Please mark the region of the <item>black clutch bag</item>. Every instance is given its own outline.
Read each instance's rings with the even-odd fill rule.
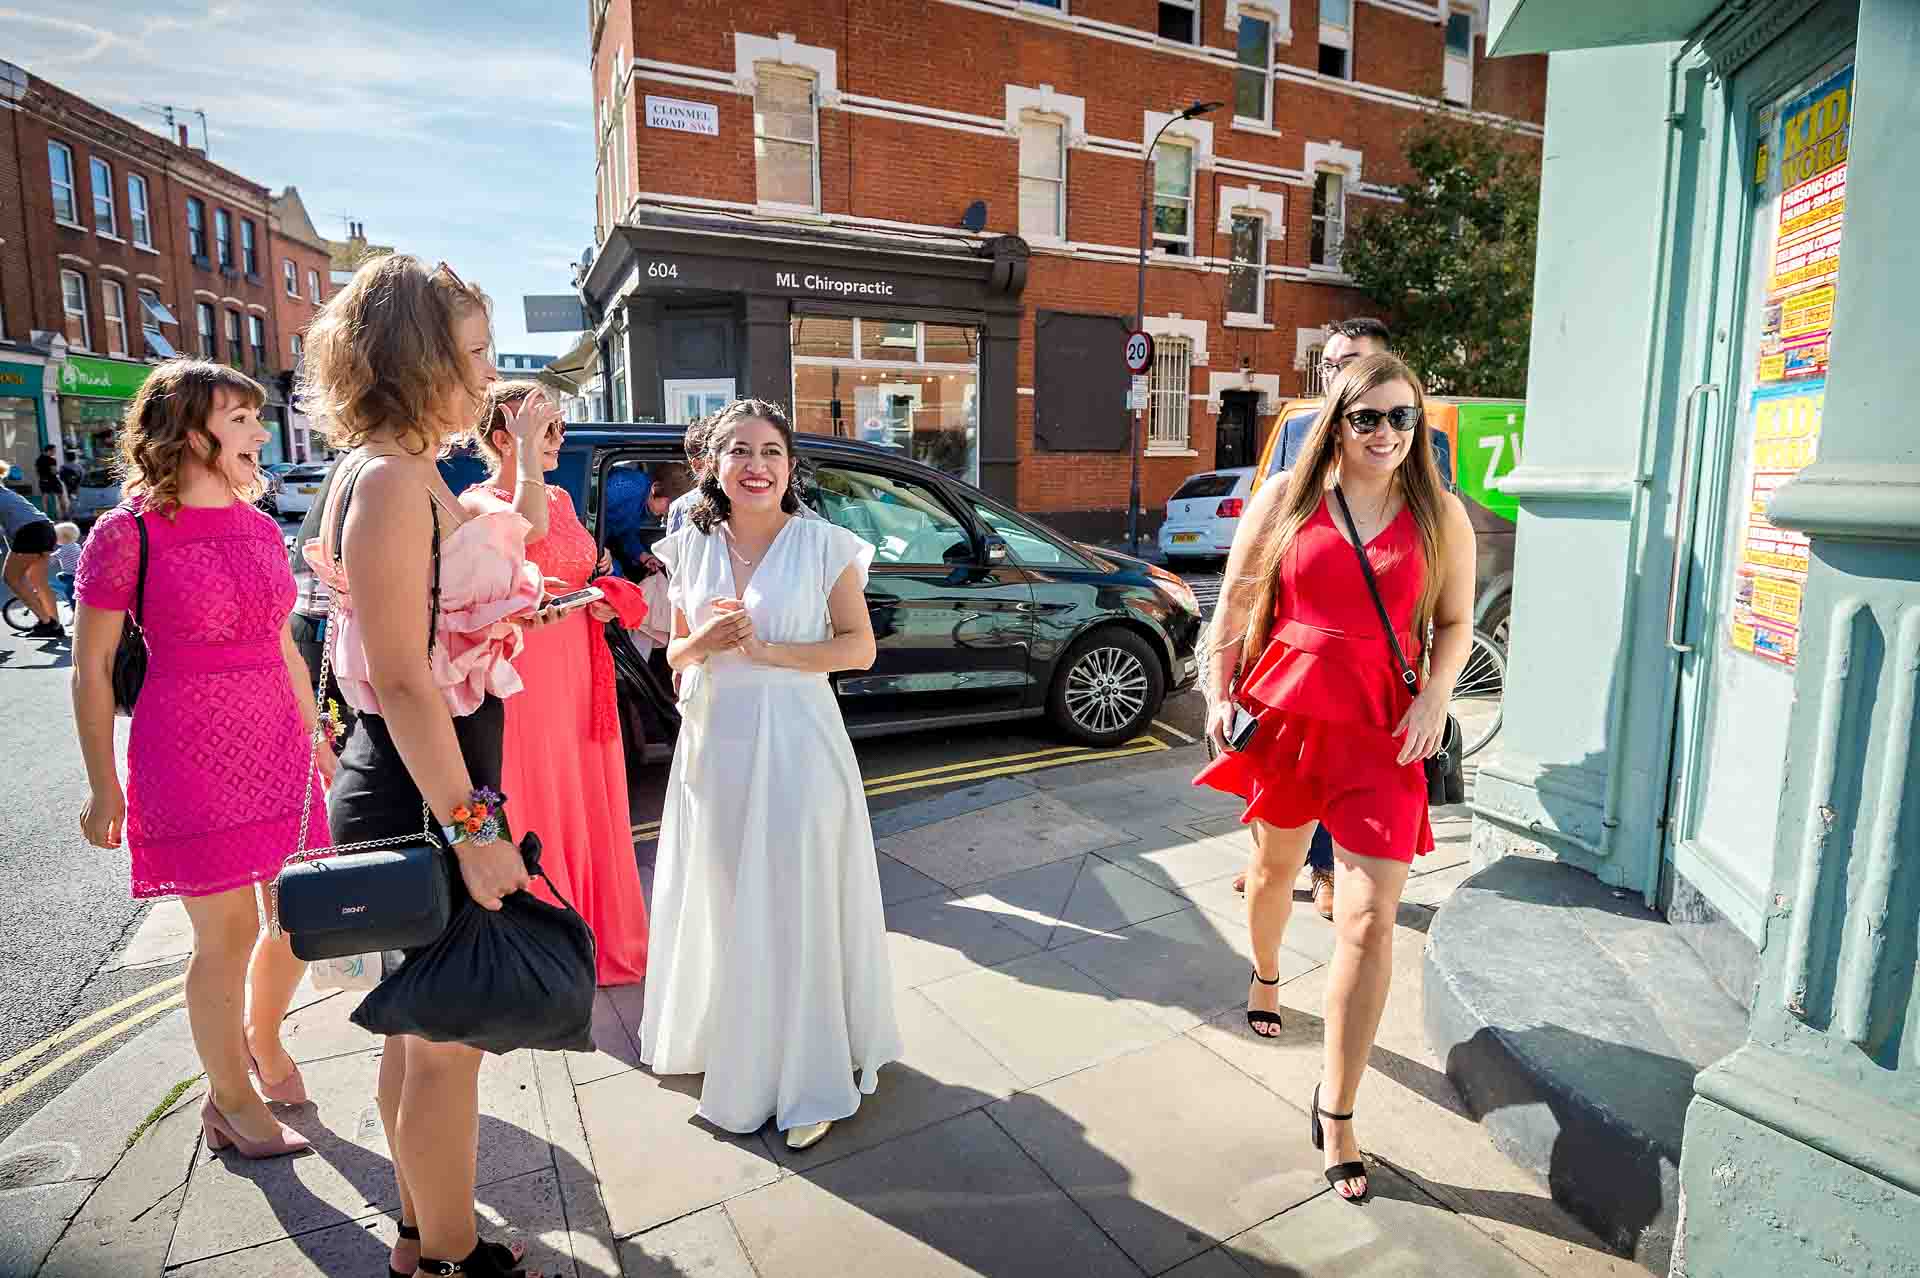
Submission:
[[[1429,806],[1446,806],[1466,802],[1462,752],[1463,732],[1456,717],[1448,713],[1439,749],[1424,760]],[[1394,657],[1399,676],[1411,693],[1419,692],[1418,678],[1408,664],[1398,643],[1395,628],[1384,606],[1371,565],[1343,494],[1336,485],[1334,490],[1373,601]]]
[[[299,959],[312,960],[426,946],[443,935],[452,913],[452,867],[435,831],[429,806],[422,801],[422,832],[317,849],[307,848],[318,749],[324,726],[316,720],[302,803],[297,845],[272,886],[274,925],[289,934],[292,951]],[[437,515],[434,521],[428,650],[429,661],[433,650],[440,589],[440,539]],[[334,563],[339,568],[347,506],[360,466],[345,474],[335,516]],[[326,689],[339,626],[328,625],[317,686]]]
[[[139,543],[136,608],[123,628],[112,662],[111,683],[116,713],[123,717],[130,717],[144,684],[149,655],[144,638],[144,590],[149,554],[148,535],[142,514],[135,514]]]

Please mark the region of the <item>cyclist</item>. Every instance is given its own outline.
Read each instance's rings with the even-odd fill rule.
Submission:
[[[58,542],[53,521],[37,506],[13,490],[0,485],[0,532],[4,532],[9,547],[0,574],[8,588],[25,602],[39,622],[26,633],[28,638],[65,639],[68,635],[58,619],[57,604],[48,583],[50,557]]]

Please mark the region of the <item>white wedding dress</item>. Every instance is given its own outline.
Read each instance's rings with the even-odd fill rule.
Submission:
[[[699,1114],[728,1132],[753,1133],[771,1117],[780,1130],[851,1116],[875,1086],[877,1069],[900,1054],[876,855],[861,776],[828,677],[754,665],[738,652],[721,654],[682,677],[682,717],[659,835],[640,1046],[642,1061],[659,1074],[704,1073]],[[850,564],[864,581],[874,548],[832,522],[795,518],[784,526],[751,577],[744,599],[760,639],[775,643],[809,643],[832,637],[827,594]],[[694,629],[712,617],[716,600],[736,597],[728,537],[687,526],[653,547],[672,575],[669,595]]]

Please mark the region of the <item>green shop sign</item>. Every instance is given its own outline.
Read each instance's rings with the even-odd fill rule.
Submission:
[[[133,399],[152,371],[151,365],[70,355],[59,367],[58,390],[63,395],[120,399]]]
[[[0,361],[0,396],[30,398],[38,398],[42,390],[42,366]]]
[[[1457,409],[1456,470],[1460,491],[1508,523],[1517,520],[1517,501],[1498,489],[1497,481],[1520,465],[1524,437],[1525,404],[1517,401],[1510,403],[1461,403]]]

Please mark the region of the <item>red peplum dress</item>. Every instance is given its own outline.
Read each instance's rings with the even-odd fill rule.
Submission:
[[[1260,715],[1260,727],[1245,751],[1225,753],[1196,776],[1196,782],[1246,799],[1243,823],[1259,819],[1279,828],[1295,828],[1319,820],[1337,845],[1354,854],[1409,862],[1433,849],[1423,762],[1396,763],[1401,740],[1392,734],[1413,699],[1401,680],[1351,543],[1324,501],[1300,529],[1282,559],[1274,626],[1265,648],[1241,680],[1241,698]],[[1415,663],[1422,648],[1411,632],[1426,573],[1416,522],[1406,508],[1366,546],[1387,612],[1400,627],[1401,650]]]

